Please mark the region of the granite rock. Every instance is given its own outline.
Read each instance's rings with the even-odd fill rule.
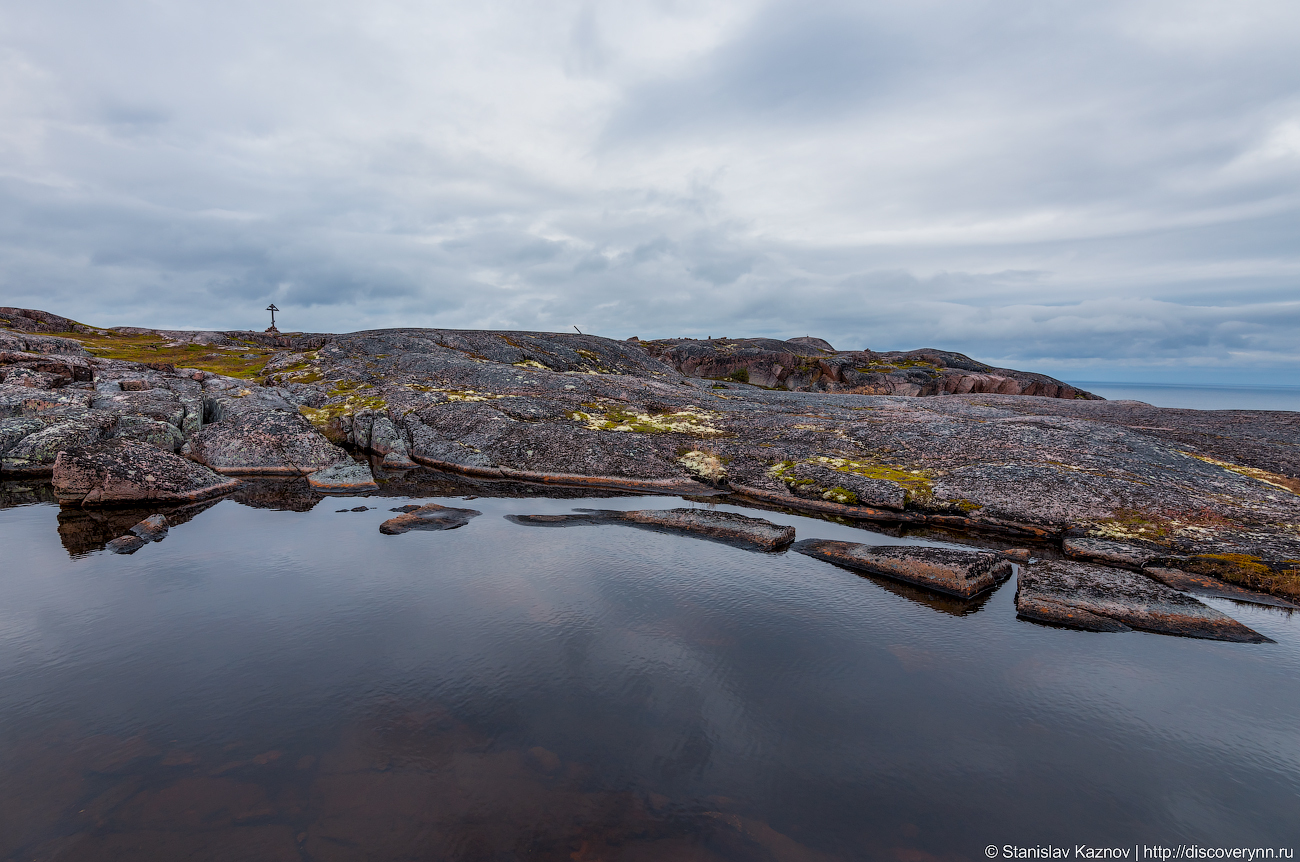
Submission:
[[[227,494],[238,486],[238,480],[223,477],[202,466],[148,444],[133,441],[111,440],[94,445],[60,452],[54,466],[53,484],[60,501],[65,504],[94,505],[120,505],[143,501],[169,503],[193,502]]]
[[[891,578],[964,598],[971,598],[996,586],[1012,574],[1012,564],[996,552],[917,546],[885,546],[816,539],[809,539],[796,543],[791,550],[856,571]]]

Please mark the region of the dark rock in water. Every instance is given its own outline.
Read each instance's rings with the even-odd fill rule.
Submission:
[[[1115,632],[1136,629],[1157,633],[1244,643],[1262,643],[1270,640],[1220,612],[1192,598],[1140,574],[1084,563],[1065,561],[1043,561],[1020,569],[1015,604],[1018,615],[1032,620],[1085,630]]]
[[[702,537],[758,550],[771,551],[782,550],[795,539],[795,528],[775,524],[766,520],[724,511],[687,508],[666,510],[646,510],[626,511],[604,510],[578,510],[581,514],[569,515],[513,515],[506,517],[514,523],[533,526],[563,526],[621,524],[664,532]]]
[[[130,533],[132,527],[153,514],[159,514],[155,505],[147,508],[139,508],[130,506],[97,508],[61,507],[58,513],[58,531],[61,542],[69,555],[75,557],[103,549],[110,540]],[[175,527],[187,522],[218,503],[218,499],[193,504],[166,508],[165,515],[170,526]]]
[[[161,514],[153,514],[131,528],[131,533],[149,542],[161,541],[168,533],[169,525],[165,516]]]
[[[472,518],[483,514],[477,510],[446,507],[435,504],[427,504],[383,522],[380,526],[380,532],[389,535],[397,535],[414,530],[440,531],[464,527]]]
[[[369,507],[365,506],[360,506],[356,507],[352,507],[349,511],[354,512],[362,512],[369,511]]]
[[[93,446],[60,452],[53,471],[53,485],[61,502],[90,505],[120,505],[135,502],[192,502],[222,495],[234,490],[240,482],[219,475],[205,467],[147,444],[132,441],[110,440]]]
[[[1118,567],[1140,570],[1149,562],[1168,553],[1157,547],[1093,538],[1068,538],[1063,541],[1063,549],[1067,556],[1089,562]]]
[[[135,535],[124,535],[110,541],[106,544],[106,549],[116,554],[131,554],[148,544],[147,540]]]
[[[413,512],[421,508],[419,505],[410,504],[389,509],[390,512],[399,513],[408,513]]]
[[[275,409],[262,412],[243,412],[227,416],[215,424],[206,425],[191,436],[189,456],[221,473],[257,475],[308,475],[336,464],[352,462],[346,452],[328,441],[300,414]]]
[[[312,473],[307,477],[309,485],[316,490],[327,493],[355,493],[378,490],[378,485],[373,478],[370,468],[365,465],[350,461],[333,465]]]
[[[965,598],[970,598],[992,588],[1012,574],[1011,563],[996,552],[913,546],[878,546],[839,541],[809,539],[795,544],[791,550],[854,570],[896,579]]]
[[[1144,574],[1176,590],[1202,595],[1225,598],[1240,602],[1287,609],[1300,609],[1300,605],[1272,596],[1222,581],[1208,576],[1190,573],[1176,569],[1152,566],[1143,569]]]

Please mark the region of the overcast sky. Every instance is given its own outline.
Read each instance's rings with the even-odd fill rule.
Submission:
[[[593,3],[286,0],[0,0],[0,304],[42,308],[96,324],[261,329],[273,300],[284,328],[333,331],[400,325],[585,331],[612,336],[822,335],[842,349],[942,347],[1007,364],[1091,379],[1215,367],[1283,381],[1300,369],[1300,4],[1294,0],[781,2],[662,0]]]

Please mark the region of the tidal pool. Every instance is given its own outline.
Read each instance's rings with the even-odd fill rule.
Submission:
[[[77,521],[47,501],[0,509],[0,857],[15,860],[507,860],[689,860],[984,859],[986,845],[1294,847],[1300,839],[1300,615],[1208,600],[1277,644],[1241,645],[1140,634],[1091,634],[1054,629],[1015,619],[1014,580],[971,604],[864,577],[794,553],[770,554],[619,526],[536,529],[507,522],[505,514],[564,514],[579,506],[633,509],[708,504],[662,497],[470,499],[445,496],[331,498],[278,510],[221,500],[130,557],[95,550],[122,527]],[[413,502],[475,508],[484,513],[459,530],[380,535],[390,508]],[[797,527],[798,535],[882,543],[914,542],[832,522],[723,506]]]

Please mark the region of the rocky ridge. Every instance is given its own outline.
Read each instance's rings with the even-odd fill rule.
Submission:
[[[1259,411],[1185,411],[1099,400],[1037,375],[1008,376],[959,355],[927,350],[900,354],[843,354],[816,339],[716,341],[625,342],[578,334],[400,329],[345,334],[181,333],[82,327],[51,334],[37,329],[73,325],[4,309],[0,319],[33,321],[0,333],[0,477],[50,475],[61,456],[71,463],[105,447],[145,446],[222,477],[318,476],[320,488],[370,487],[357,468],[371,469],[380,489],[417,465],[488,481],[673,494],[722,493],[732,502],[914,529],[939,529],[1054,549],[1071,540],[1109,541],[1141,562],[1091,561],[1141,571],[1177,572],[1283,598],[1300,598],[1300,415]],[[114,358],[105,338],[174,351],[226,351],[206,368]],[[766,379],[783,390],[739,382],[734,368],[760,369],[746,357],[778,353],[816,361]],[[1019,395],[963,389],[959,374],[1019,380]],[[906,394],[865,394],[871,386],[895,387],[896,380],[855,378],[852,374],[924,374]],[[241,349],[249,365],[231,374],[212,369]]]

